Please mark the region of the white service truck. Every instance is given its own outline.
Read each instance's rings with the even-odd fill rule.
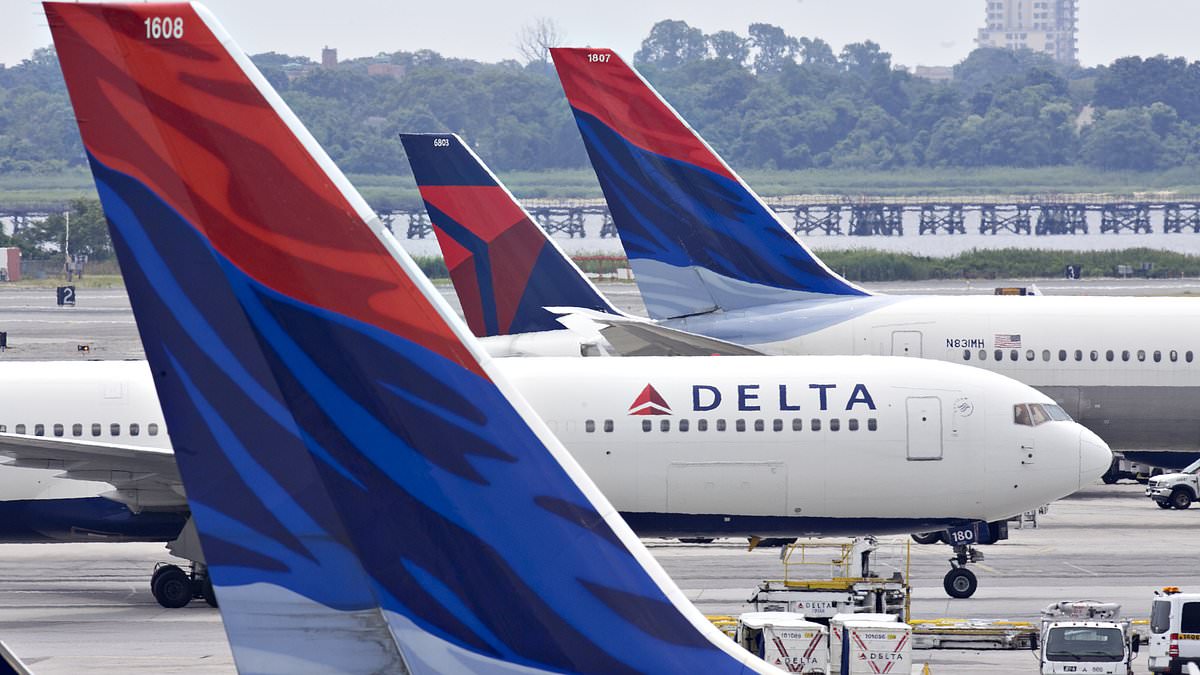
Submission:
[[[1188,509],[1200,494],[1200,459],[1176,473],[1165,473],[1149,479],[1146,488],[1146,495],[1157,503],[1160,508]]]
[[[1151,672],[1182,673],[1190,672],[1185,668],[1189,664],[1200,664],[1200,593],[1181,593],[1177,587],[1168,587],[1157,592],[1151,608],[1150,625],[1150,636],[1148,644],[1148,665]]]
[[[1042,610],[1042,626],[1040,642],[1040,672],[1044,675],[1077,674],[1133,675],[1133,659],[1138,652],[1138,638],[1130,629],[1130,622],[1120,619],[1120,604],[1092,601],[1067,601],[1052,604]]]

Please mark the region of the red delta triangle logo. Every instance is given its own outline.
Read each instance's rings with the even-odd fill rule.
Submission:
[[[631,405],[629,409],[629,415],[672,415],[671,409],[662,397],[652,385],[647,384]]]

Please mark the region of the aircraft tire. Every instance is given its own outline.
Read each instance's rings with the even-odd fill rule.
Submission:
[[[964,567],[959,567],[951,570],[944,576],[944,588],[946,592],[950,597],[963,599],[971,597],[977,589],[978,585],[978,581],[974,573]]]
[[[1171,493],[1170,502],[1174,508],[1182,510],[1189,508],[1193,500],[1192,496],[1188,490],[1181,488],[1177,488]]]
[[[944,541],[944,533],[939,531],[940,532],[915,533],[910,535],[914,542],[923,545],[936,544]]]
[[[189,604],[193,596],[192,581],[186,572],[174,565],[166,565],[156,570],[152,592],[157,602],[165,608],[181,608]]]

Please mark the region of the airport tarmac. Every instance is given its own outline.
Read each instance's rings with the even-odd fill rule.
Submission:
[[[147,583],[155,562],[170,560],[161,544],[53,544],[45,545],[0,545],[0,637],[38,673],[102,672],[107,673],[232,673],[233,663],[217,611],[199,602],[181,610],[164,610],[152,599]],[[1061,600],[1090,599],[1123,603],[1128,616],[1145,618],[1155,589],[1168,584],[1200,590],[1200,575],[1190,537],[1200,510],[1163,511],[1143,496],[1141,485],[1095,485],[1053,505],[1036,528],[1012,529],[1010,541],[983,549],[987,558],[975,568],[981,582],[976,596],[967,600],[948,600],[941,586],[950,550],[944,546],[912,546],[913,617],[945,617],[1033,619],[1044,605]],[[0,287],[0,331],[8,331],[10,348],[0,359],[142,358],[127,298],[121,289],[81,289],[76,308],[55,308],[53,290]],[[747,552],[743,541],[725,540],[705,545],[649,540],[649,549],[705,614],[734,614],[750,609],[745,603],[760,580],[782,575],[778,548]],[[927,662],[936,674],[1036,673],[1036,659],[1030,652],[917,651],[915,673]],[[1037,282],[1045,292],[1095,294],[1180,294],[1200,291],[1200,281],[1091,280],[1083,282]],[[989,292],[994,285],[1029,285],[1020,281],[987,281],[968,286],[962,282],[923,282],[872,286],[888,292]],[[641,311],[635,286],[626,283],[603,283],[602,288],[622,309]],[[1136,672],[1145,673],[1145,654],[1138,658]],[[892,537],[883,540],[898,545],[906,538]],[[442,289],[453,302],[453,291]]]

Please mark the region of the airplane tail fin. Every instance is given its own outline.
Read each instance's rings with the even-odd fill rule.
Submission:
[[[189,3],[84,4],[47,2],[45,10],[143,341],[235,659],[241,672],[341,671],[346,672],[738,672],[765,666],[737,649],[691,606],[548,429],[497,372],[471,335],[250,61],[203,6]]]
[[[401,138],[469,326],[478,337],[563,329],[554,314],[543,309],[548,306],[572,306],[614,314],[619,314],[519,204],[494,175],[456,134],[401,134]]]
[[[639,74],[610,49],[556,48],[550,52],[651,317],[662,319],[720,310],[733,310],[790,300],[868,294],[828,268],[784,226],[765,204]]]

